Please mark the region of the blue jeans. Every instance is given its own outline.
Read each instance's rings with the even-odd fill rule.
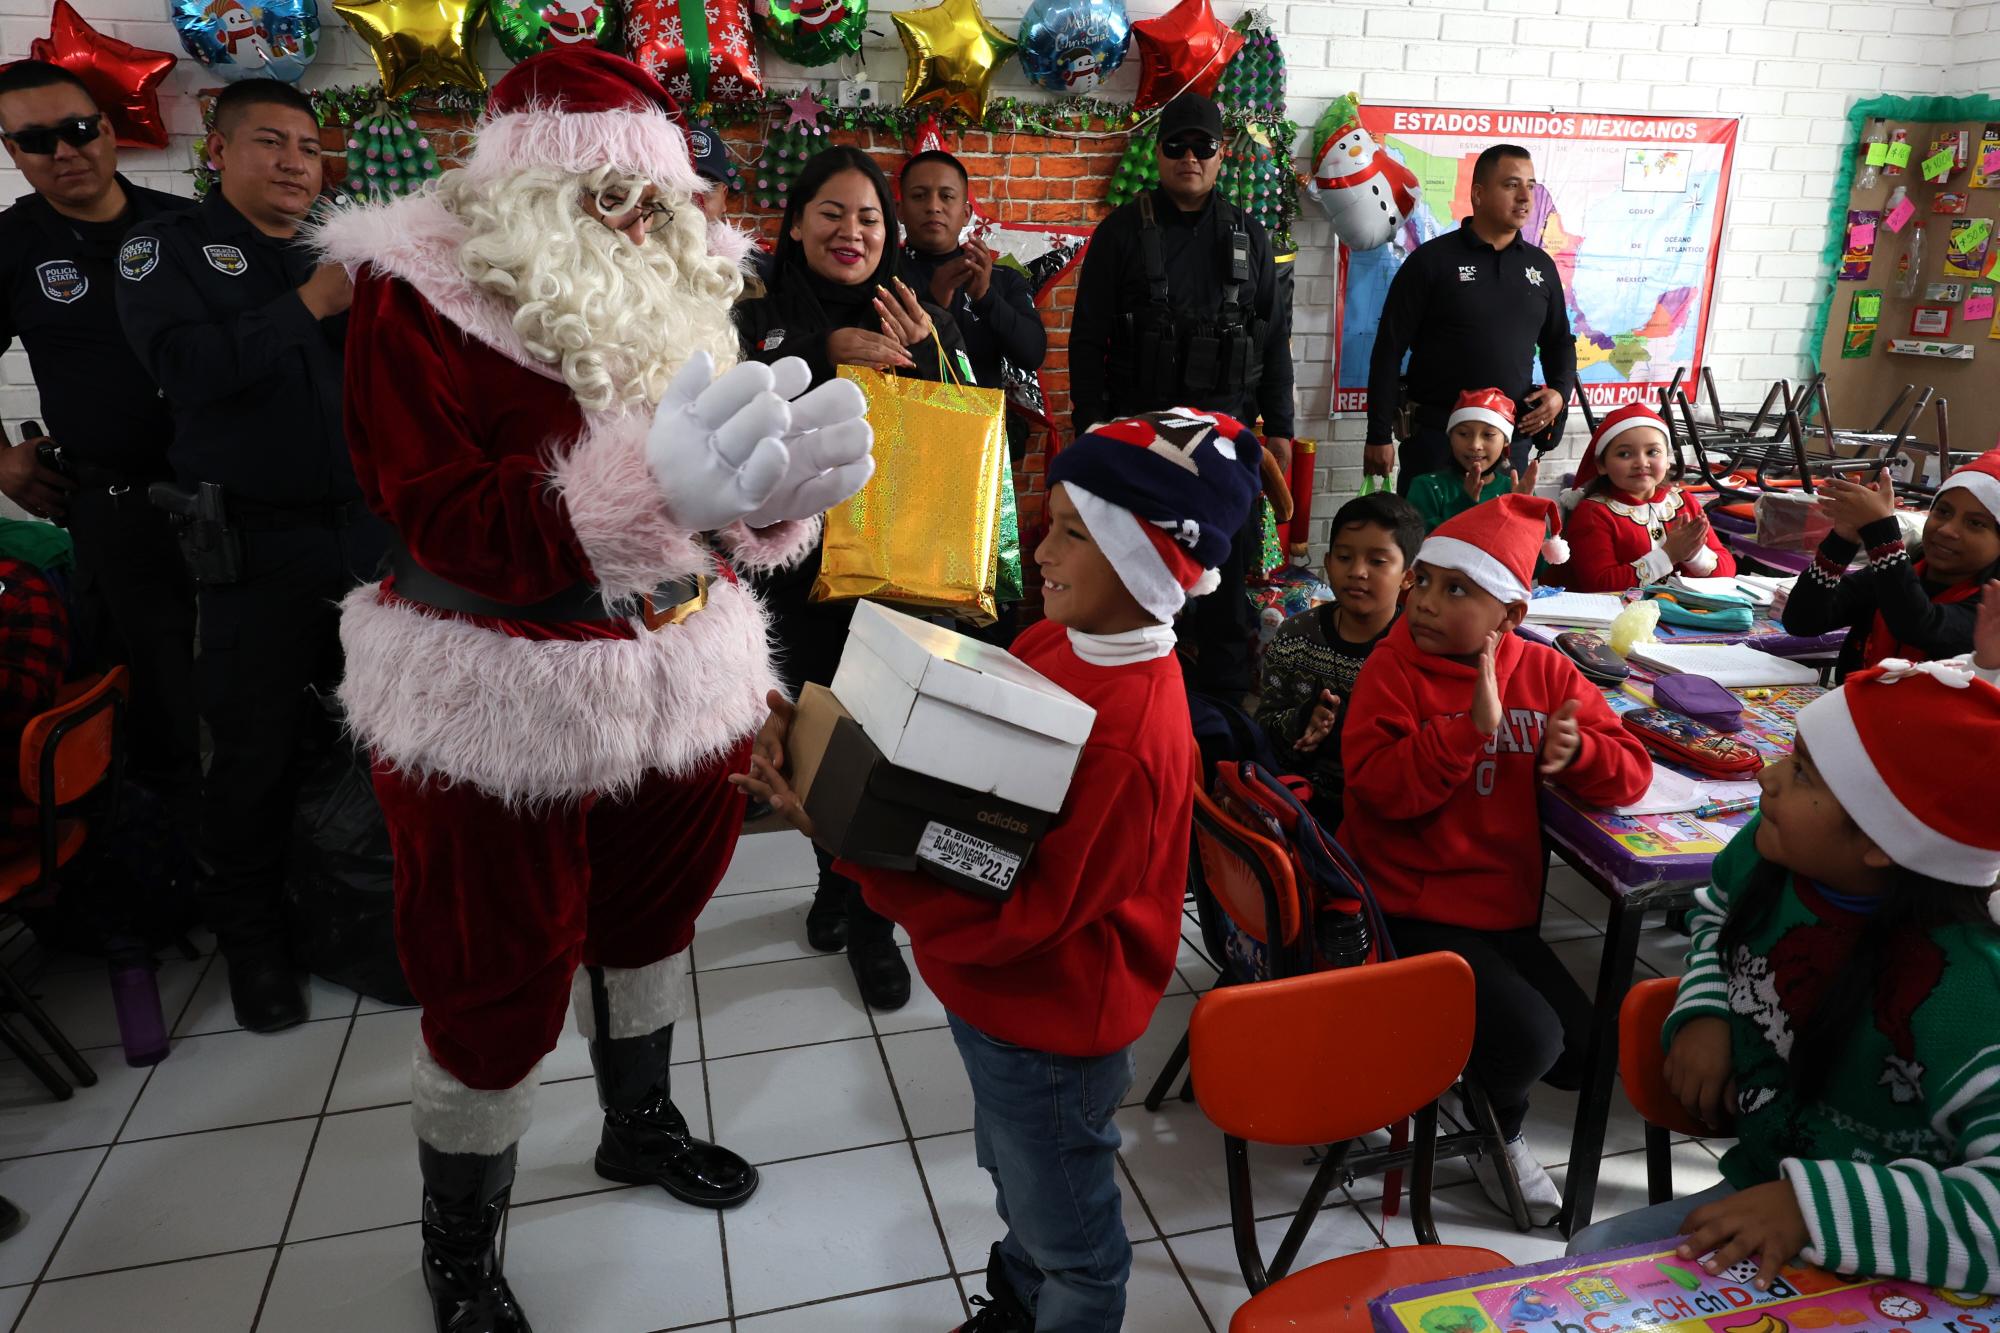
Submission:
[[[1001,1042],[951,1014],[948,1019],[975,1096],[975,1159],[995,1180],[997,1213],[1009,1229],[998,1250],[1014,1294],[1035,1314],[1036,1333],[1116,1333],[1122,1325],[1132,1252],[1123,1222],[1115,1156],[1121,1140],[1113,1116],[1134,1079],[1130,1047],[1098,1058],[1062,1056]]]
[[[1699,1207],[1734,1194],[1737,1188],[1725,1180],[1701,1192],[1664,1203],[1634,1210],[1587,1226],[1570,1239],[1566,1253],[1572,1255],[1601,1253],[1649,1241],[1677,1238],[1681,1224],[1688,1215]]]

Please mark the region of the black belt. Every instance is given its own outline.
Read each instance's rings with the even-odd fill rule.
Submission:
[[[534,604],[512,604],[490,599],[435,574],[418,564],[399,540],[389,552],[396,596],[438,610],[487,618],[544,623],[622,620],[637,616],[651,629],[682,621],[704,607],[710,580],[706,575],[686,576],[663,583],[650,594],[639,597],[635,608],[624,603],[606,603],[599,587],[581,582]]]
[[[360,519],[365,514],[365,507],[359,500],[340,502],[297,505],[272,505],[243,499],[231,493],[226,500],[229,522],[232,527],[251,532],[273,532],[315,528],[341,529]]]

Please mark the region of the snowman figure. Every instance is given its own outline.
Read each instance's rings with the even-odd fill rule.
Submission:
[[[1334,101],[1315,128],[1316,164],[1309,191],[1325,210],[1337,236],[1353,251],[1373,250],[1387,243],[1413,213],[1420,191],[1416,175],[1381,148],[1360,124],[1358,99],[1353,94]]]
[[[207,13],[216,25],[217,39],[232,60],[248,65],[262,65],[268,58],[268,51],[254,16],[236,0],[214,0]],[[238,50],[246,44],[248,50]]]

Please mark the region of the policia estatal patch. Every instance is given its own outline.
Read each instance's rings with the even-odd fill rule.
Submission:
[[[146,277],[156,268],[159,258],[159,239],[149,236],[141,236],[126,240],[119,250],[117,259],[120,276],[128,281],[138,281]]]
[[[228,276],[239,276],[247,271],[247,261],[241,249],[234,245],[203,245],[203,253],[209,265],[216,270]]]

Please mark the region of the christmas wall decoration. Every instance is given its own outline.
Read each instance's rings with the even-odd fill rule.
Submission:
[[[1415,209],[1421,186],[1413,172],[1382,149],[1360,123],[1358,97],[1351,94],[1335,100],[1317,122],[1313,135],[1315,165],[1308,189],[1326,212],[1339,240],[1354,251],[1370,251],[1387,243]]]
[[[428,138],[407,111],[383,101],[372,111],[353,121],[348,134],[346,187],[351,194],[370,202],[380,202],[410,193],[440,174],[438,158]]]
[[[481,11],[479,0],[333,0],[333,8],[343,16],[369,49],[379,72],[383,91],[394,98],[433,85],[454,85],[479,90],[487,88],[486,78],[471,50]]]
[[[159,88],[176,63],[172,54],[137,47],[94,30],[66,0],[57,0],[51,13],[50,35],[30,42],[30,58],[58,65],[82,81],[107,118],[119,146],[164,149],[169,143],[159,104]]]
[[[1123,0],[1032,0],[1021,21],[1019,33],[1021,63],[1029,78],[1039,86],[1060,92],[1088,93],[1124,62],[1131,27]]]
[[[615,0],[485,0],[489,20],[503,53],[511,61],[518,62],[547,49],[593,43],[614,51],[620,50],[620,34]]]
[[[1243,45],[1225,67],[1216,87],[1215,99],[1218,103],[1252,117],[1264,118],[1283,117],[1286,89],[1284,60],[1277,33],[1267,13],[1259,9],[1244,14],[1234,27],[1243,35]]]
[[[932,8],[892,14],[906,52],[907,66],[902,99],[903,107],[958,111],[971,121],[983,118],[989,106],[991,81],[998,68],[1016,49],[1016,44],[987,21],[976,0],[947,0]]]
[[[1126,148],[1114,173],[1107,199],[1114,207],[1122,204],[1144,191],[1154,188],[1160,183],[1157,130],[1150,123],[1129,135]]]
[[[1208,96],[1213,95],[1225,67],[1245,41],[1244,35],[1217,19],[1208,0],[1183,0],[1162,17],[1131,24],[1141,63],[1140,82],[1134,105],[1142,110],[1163,104],[1186,89]]]
[[[214,77],[228,83],[258,76],[296,84],[317,55],[320,24],[316,0],[169,0],[169,18],[186,51]]]
[[[780,57],[807,67],[828,64],[859,51],[868,20],[868,0],[751,0],[756,31]]]
[[[726,102],[758,96],[763,90],[762,73],[750,27],[748,0],[628,0],[623,32],[630,57],[657,78],[680,103]]]
[[[1256,219],[1273,236],[1289,228],[1284,205],[1292,190],[1293,180],[1289,163],[1281,156],[1262,127],[1247,124],[1237,131],[1225,148],[1223,165],[1218,177],[1218,188],[1225,197]]]

